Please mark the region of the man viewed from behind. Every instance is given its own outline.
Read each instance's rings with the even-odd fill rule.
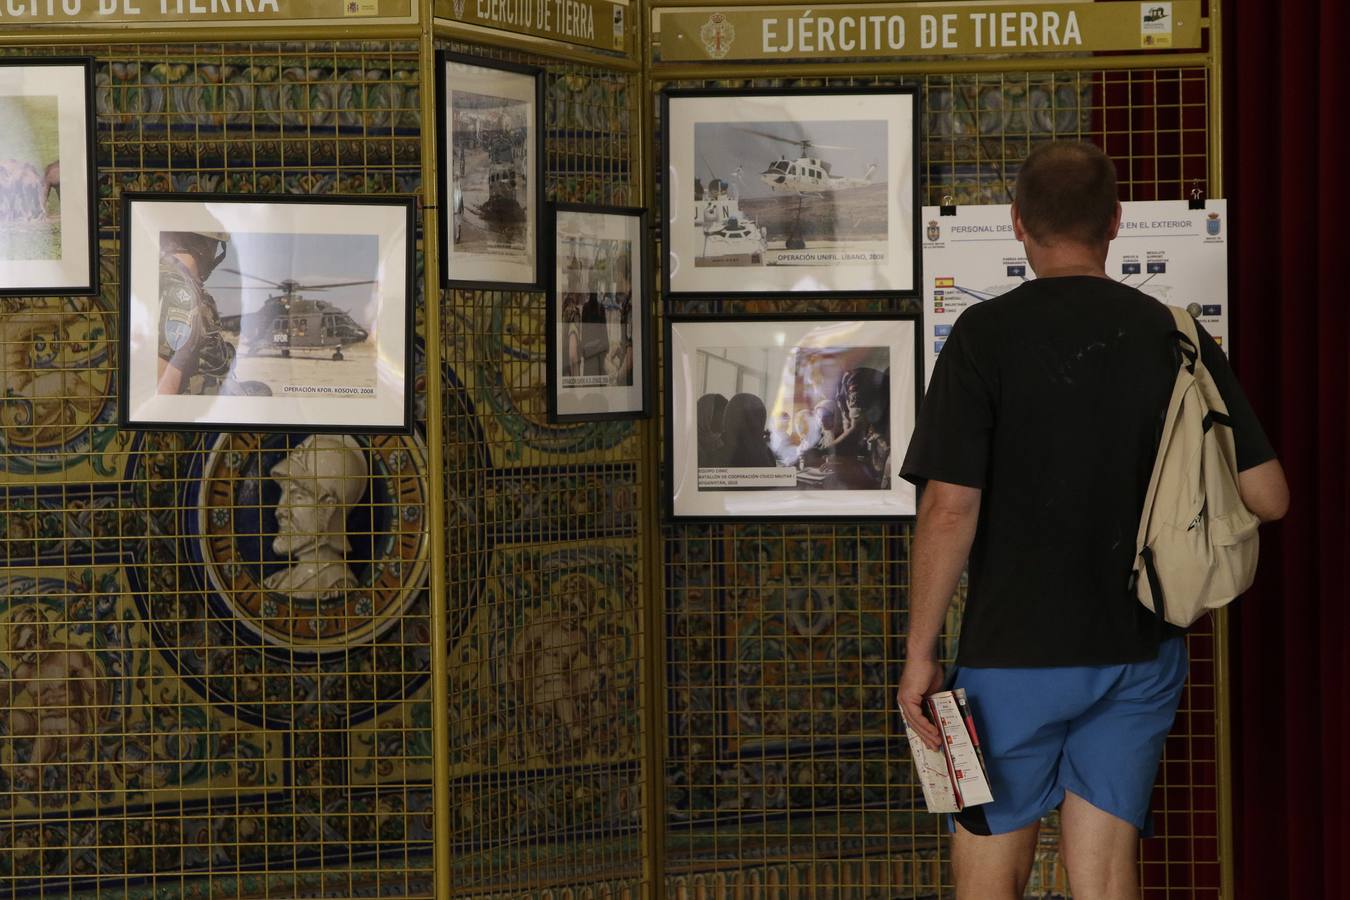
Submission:
[[[1129,587],[1140,516],[1178,363],[1172,315],[1163,304],[1106,276],[1105,257],[1121,221],[1114,165],[1090,144],[1049,143],[1032,150],[1018,176],[1012,225],[1038,278],[962,314],[939,357],[901,474],[923,488],[913,549],[907,655],[897,698],[904,716],[934,749],[938,733],[921,711],[922,698],[945,682],[936,644],[963,567],[969,562],[969,589],[952,683],[966,690],[976,708],[995,800],[954,816],[953,863],[958,899],[1001,900],[1021,897],[1030,875],[1040,818],[1052,809],[1061,809],[1062,855],[1076,900],[1138,898],[1136,840],[1149,826],[1149,802],[1163,744],[1172,723],[1188,667],[1182,633],[1145,610]],[[1281,465],[1220,350],[1200,327],[1201,358],[1220,389],[1232,419],[1243,502],[1264,521],[1279,519],[1289,503]]]

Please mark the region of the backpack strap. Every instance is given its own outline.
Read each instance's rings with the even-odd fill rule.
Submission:
[[[1144,565],[1145,573],[1154,602],[1154,610],[1160,620],[1164,619],[1164,599],[1161,585],[1147,540],[1155,500],[1160,480],[1159,476],[1164,460],[1164,450],[1177,426],[1183,398],[1195,380],[1195,370],[1198,358],[1198,337],[1192,317],[1184,309],[1168,306],[1177,327],[1170,334],[1175,337],[1182,356],[1167,409],[1143,508],[1137,538],[1137,555]],[[1129,586],[1132,591],[1136,588],[1137,582],[1133,575]]]
[[[1151,592],[1160,592],[1161,588],[1152,565],[1152,553],[1147,544],[1153,509],[1160,481],[1160,475],[1165,455],[1164,451],[1177,427],[1183,399],[1194,381],[1194,377],[1185,364],[1179,366],[1166,414],[1144,503],[1137,536],[1137,555],[1144,562]],[[1163,605],[1160,593],[1155,593],[1154,610],[1160,611]],[[1136,586],[1132,582],[1131,589]]]
[[[1164,593],[1153,556],[1152,548],[1145,546],[1139,554],[1144,564],[1145,576],[1148,582],[1154,606],[1154,611],[1159,623],[1166,624],[1166,610]]]
[[[1173,333],[1178,339],[1178,346],[1181,353],[1186,362],[1188,370],[1193,374],[1199,357],[1199,340],[1194,318],[1184,309],[1174,306],[1167,306],[1173,317],[1176,328]]]

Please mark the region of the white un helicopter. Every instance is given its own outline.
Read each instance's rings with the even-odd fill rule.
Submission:
[[[877,168],[875,163],[869,165],[862,177],[835,175],[829,162],[810,154],[814,150],[853,151],[852,147],[818,144],[809,139],[792,139],[742,126],[740,130],[758,137],[798,147],[799,156],[794,160],[781,156],[760,173],[760,178],[767,187],[776,193],[797,194],[798,200],[794,223],[786,241],[786,249],[804,249],[805,242],[801,235],[801,218],[803,202],[808,199],[820,199],[824,194],[867,187],[873,184],[872,177]]]
[[[825,150],[848,151],[856,149],[850,147],[818,144],[808,139],[791,139],[765,132],[742,127],[745,132],[767,139],[799,147],[799,157],[793,161],[783,156],[772,162],[761,174],[761,179],[772,191],[785,193],[814,194],[865,187],[872,184],[871,178],[877,168],[875,164],[870,165],[862,177],[833,175],[830,163],[817,157],[809,155],[812,149]]]

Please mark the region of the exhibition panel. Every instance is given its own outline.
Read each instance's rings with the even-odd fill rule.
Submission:
[[[668,893],[718,897],[800,891],[806,896],[949,896],[952,884],[946,823],[926,811],[893,695],[903,651],[912,528],[897,521],[885,524],[669,523],[663,526],[668,724],[666,849]],[[653,65],[654,91],[693,93],[731,87],[740,92],[802,88],[814,95],[841,89],[918,87],[923,118],[918,195],[925,204],[963,208],[1009,202],[1019,165],[1034,144],[1051,139],[1086,140],[1102,146],[1118,161],[1122,200],[1185,200],[1193,189],[1218,192],[1210,151],[1210,73],[1202,66],[1160,66],[1158,60],[1132,59],[1130,67],[1100,68],[1099,60],[1034,58],[995,62],[964,61],[912,62],[887,63],[890,74],[796,76],[801,64],[773,68],[708,59],[696,65]],[[1221,776],[1223,627],[1207,623],[1190,634],[1191,676],[1162,767],[1153,806],[1160,840],[1144,841],[1142,877],[1149,896],[1222,897],[1227,793]],[[954,302],[945,286],[928,287],[918,299],[840,299],[796,293],[719,299],[664,297],[660,310],[673,320],[726,321],[727,342],[748,321],[769,324],[787,316],[923,316],[926,343],[934,340],[928,320]],[[1028,896],[1068,895],[1054,813],[1042,825]],[[814,228],[857,219],[849,191],[839,191],[811,207]],[[716,176],[770,172],[780,150],[764,139]],[[946,662],[953,658],[965,584],[944,628]],[[659,425],[675,447],[694,440],[669,414]],[[786,388],[769,407],[796,409]],[[851,502],[837,509],[845,519],[865,510]],[[821,151],[856,165],[858,153]],[[656,121],[653,139],[659,144],[667,123]],[[663,492],[680,488],[668,474]],[[658,168],[657,190],[670,184]],[[770,230],[768,246],[786,239]]]
[[[5,699],[11,710],[0,754],[0,881],[6,893],[52,896],[277,896],[428,893],[432,890],[431,604],[426,362],[420,325],[407,362],[413,429],[402,435],[306,429],[295,411],[279,422],[299,431],[223,433],[197,422],[194,431],[126,431],[116,427],[117,368],[147,362],[154,381],[155,337],[195,349],[189,364],[175,351],[199,401],[265,399],[225,394],[215,376],[253,382],[283,358],[247,338],[291,333],[293,358],[324,374],[378,351],[365,331],[399,335],[420,281],[386,264],[412,259],[411,203],[422,184],[417,42],[376,40],[354,43],[106,44],[28,50],[92,56],[100,295],[2,300],[5,392],[2,433]],[[168,281],[158,235],[148,237],[149,356],[119,350],[126,194],[169,197],[173,211],[211,213],[191,196],[344,195],[390,203],[401,247],[381,263],[377,235],[357,238],[363,226],[333,215],[295,219],[280,203],[252,204],[253,216],[175,222],[176,235],[216,235],[204,258],[230,254],[214,280],[202,268]],[[365,280],[383,271],[393,276],[391,317],[353,324],[338,345],[310,349],[301,338],[305,305],[333,304],[359,317],[365,307],[333,283]],[[180,329],[158,315],[180,297],[186,297]],[[302,247],[298,233],[336,233]],[[312,334],[333,333],[318,314]],[[296,319],[276,332],[272,318]]]
[[[923,399],[924,371],[960,301],[922,252],[970,209],[1005,204],[1027,152],[1048,139],[1089,140],[1117,160],[1122,201],[1220,203],[1218,10],[1206,3],[698,5],[690,0],[236,0],[10,5],[0,21],[0,762],[0,896],[113,897],[834,898],[951,897],[950,834],[925,807],[894,698],[908,624],[916,492],[895,475]],[[1158,838],[1142,844],[1145,897],[1231,897],[1224,616],[1189,633],[1191,673],[1153,797]],[[1028,896],[1069,897],[1054,813],[1044,821]],[[967,592],[963,582],[943,632],[950,662]]]
[[[447,674],[445,758],[449,888],[457,896],[642,896],[652,878],[647,847],[654,832],[651,755],[658,713],[651,704],[651,592],[646,523],[652,515],[644,422],[581,414],[551,418],[549,345],[553,332],[545,290],[455,289],[441,291],[441,345],[445,369],[454,370],[472,407],[444,406]],[[457,40],[438,40],[445,57],[539,72],[543,98],[542,185],[538,195],[558,211],[642,206],[641,84],[637,74],[521,50],[480,48]],[[645,240],[645,233],[625,230],[575,249],[595,281],[596,335],[607,345],[589,366],[608,374],[609,338],[620,332],[622,308],[604,312],[616,291],[624,241]],[[473,227],[509,229],[516,220],[493,216],[493,199],[474,201],[469,193],[459,210],[461,243]],[[472,167],[474,123],[464,121],[460,130]],[[523,130],[512,124],[502,138],[520,145]],[[581,241],[574,222],[557,239]],[[552,269],[555,234],[547,234],[547,266]],[[525,198],[524,171],[516,171],[517,197]],[[552,224],[551,208],[538,219]]]

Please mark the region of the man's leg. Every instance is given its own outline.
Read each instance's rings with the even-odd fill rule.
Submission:
[[[1030,875],[1035,853],[1039,822],[1034,822],[1018,830],[996,835],[975,835],[958,823],[953,836],[952,856],[957,900],[1021,900]]]
[[[1137,861],[1139,831],[1148,827],[1150,801],[1164,743],[1172,725],[1187,672],[1187,654],[1181,637],[1163,641],[1156,659],[1123,665],[1098,704],[1071,723],[1060,767],[1060,782],[1066,789],[1061,813],[1062,853],[1075,898],[1087,900],[1139,900]]]
[[[1066,791],[1061,811],[1061,853],[1075,900],[1139,900],[1137,851],[1139,834],[1134,825],[1098,808],[1071,791]]]

